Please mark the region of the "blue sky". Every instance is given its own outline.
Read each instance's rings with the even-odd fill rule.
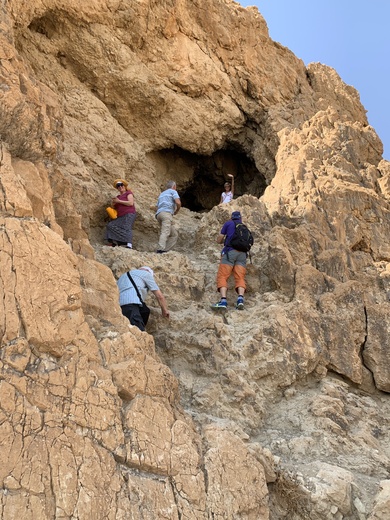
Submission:
[[[390,160],[390,103],[389,99],[390,81],[389,31],[390,21],[390,0],[237,0],[243,7],[256,6],[267,22],[270,37],[288,48],[307,65],[311,62],[319,62],[334,67],[344,82],[356,88],[360,95],[361,101],[366,110],[369,123],[373,126],[384,145],[384,158]]]

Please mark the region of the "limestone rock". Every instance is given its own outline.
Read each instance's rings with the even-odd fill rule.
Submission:
[[[388,331],[386,326],[389,304],[383,304],[379,306],[373,306],[368,308],[368,323],[369,333],[367,339],[366,346],[363,353],[365,364],[372,371],[375,382],[377,388],[388,393],[390,389],[390,378],[388,360]]]
[[[334,518],[338,516],[341,518],[351,513],[352,503],[352,488],[351,484],[353,479],[352,473],[331,465],[322,464],[315,478],[315,486],[316,490],[314,494],[314,499],[316,503],[316,508],[323,516],[323,518]]]
[[[287,49],[269,38],[266,22],[256,8],[244,8],[232,0],[163,1],[107,0],[12,0],[0,12],[0,246],[0,453],[1,510],[3,519],[135,519],[148,518],[318,520],[326,518],[384,520],[388,511],[390,385],[388,348],[390,276],[389,162],[382,158],[383,147],[354,88],[345,84],[335,70],[320,63],[305,65]],[[215,239],[233,210],[239,210],[256,238],[248,265],[245,311],[236,311],[233,281],[229,285],[227,314],[212,313],[210,305],[217,297],[215,279],[221,250]],[[130,325],[119,308],[116,280],[125,270],[150,264],[171,311],[169,321],[163,318],[153,294],[147,298],[152,313],[146,333]],[[112,181],[126,177],[135,196],[134,250],[105,246],[106,207],[114,193]],[[159,227],[154,215],[156,199],[168,180],[175,178],[184,207],[173,219],[180,235],[174,251],[156,255]],[[235,198],[230,204],[218,205],[226,173],[235,175]]]
[[[242,442],[237,437],[214,426],[205,428],[205,438],[207,445],[207,450],[205,456],[205,465],[208,477],[208,491],[210,507],[210,514],[216,518],[227,518],[269,519],[267,500],[268,496],[263,466],[250,455]]]
[[[375,504],[372,513],[369,517],[369,520],[386,520],[389,514],[390,502],[389,486],[390,482],[388,480],[380,481],[380,490],[375,499]]]

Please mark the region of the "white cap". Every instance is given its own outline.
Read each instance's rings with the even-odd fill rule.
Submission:
[[[150,267],[146,266],[142,266],[142,267],[139,268],[146,271],[147,271],[153,276],[154,276],[154,272]]]

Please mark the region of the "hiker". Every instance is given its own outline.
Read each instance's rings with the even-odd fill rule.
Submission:
[[[122,310],[122,314],[128,318],[131,324],[136,326],[142,331],[144,331],[148,321],[150,310],[144,302],[147,294],[150,290],[155,295],[160,306],[163,317],[169,318],[169,312],[165,298],[155,281],[153,271],[149,266],[144,266],[140,268],[131,270],[121,275],[117,282],[119,290],[119,302]]]
[[[181,203],[180,198],[176,190],[176,182],[171,180],[167,183],[165,191],[162,192],[158,198],[156,209],[156,217],[161,227],[157,253],[164,253],[172,249],[172,247],[177,243],[178,233],[173,223],[173,216],[177,214],[181,207]]]
[[[132,191],[128,187],[128,183],[123,179],[116,179],[112,185],[118,190],[119,194],[117,196],[112,198],[112,205],[117,212],[117,217],[108,223],[106,229],[106,239],[109,243],[110,246],[123,246],[132,250],[132,228],[137,215],[134,203],[134,196]]]
[[[217,243],[224,243],[217,275],[217,289],[220,293],[220,302],[211,305],[212,309],[216,310],[220,309],[227,310],[227,301],[228,279],[233,272],[235,283],[235,289],[238,295],[236,305],[236,309],[240,310],[244,310],[244,295],[246,287],[245,277],[246,273],[246,263],[248,251],[253,243],[253,237],[247,228],[243,226],[249,233],[248,237],[245,237],[245,241],[248,241],[248,245],[238,246],[242,251],[234,248],[230,243],[235,233],[237,224],[242,224],[241,215],[239,211],[234,211],[231,216],[231,220],[225,222],[217,238]]]
[[[221,194],[220,204],[227,203],[233,200],[234,192],[234,177],[231,173],[227,175],[232,179],[231,184],[228,180],[224,183],[224,187],[225,191]]]

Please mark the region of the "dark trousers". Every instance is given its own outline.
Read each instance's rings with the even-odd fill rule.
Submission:
[[[140,312],[141,307],[137,304],[127,304],[122,306],[121,305],[122,313],[122,314],[128,318],[131,324],[138,327],[141,331],[145,331],[145,325]]]
[[[122,314],[128,318],[131,324],[138,327],[141,331],[145,331],[145,327],[148,321],[150,310],[145,304],[141,306],[137,304],[128,304],[121,306]]]

